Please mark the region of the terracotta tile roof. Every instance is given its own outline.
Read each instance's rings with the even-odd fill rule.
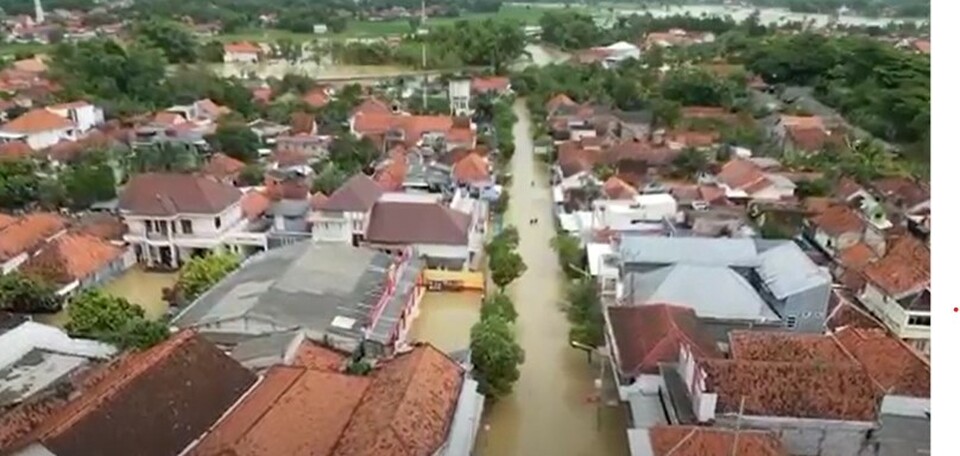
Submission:
[[[476,136],[475,132],[469,128],[462,128],[454,127],[447,131],[445,135],[445,138],[448,144],[466,144],[472,146]]]
[[[390,114],[364,114],[356,116],[354,123],[354,130],[363,135],[374,134],[384,134],[391,130],[402,130],[404,134],[404,140],[407,145],[415,145],[425,133],[442,133],[446,134],[453,133],[453,139],[457,139],[457,133],[452,130],[464,130],[454,128],[454,118],[449,116],[437,116]],[[468,135],[473,134],[468,130]],[[464,137],[460,137],[461,142]]]
[[[838,257],[838,262],[845,267],[857,270],[861,270],[869,263],[879,256],[867,244],[861,241],[856,243],[849,247],[841,251]]]
[[[680,152],[666,147],[654,146],[645,142],[627,141],[614,145],[605,151],[604,162],[608,164],[616,164],[623,161],[633,161],[642,162],[652,166],[661,166],[668,165],[674,161]]]
[[[563,146],[559,147],[557,161],[564,177],[572,176],[585,171],[590,171],[599,160],[599,154],[595,152],[580,148],[575,144],[571,142],[569,146]]]
[[[866,225],[863,220],[857,212],[848,206],[843,204],[833,204],[821,213],[810,220],[812,224],[831,236],[839,236],[848,233],[859,233],[863,231]]]
[[[717,396],[717,414],[735,414],[740,410],[741,399],[745,399],[744,415],[867,421],[874,421],[877,416],[878,393],[863,368],[855,363],[840,364],[792,363],[707,359],[700,364],[706,374],[706,392],[715,392]]]
[[[404,183],[406,179],[408,169],[407,150],[404,146],[399,145],[391,149],[386,160],[379,165],[374,176],[374,180],[386,191],[402,191]]]
[[[695,148],[708,147],[717,143],[722,138],[719,132],[680,131],[671,131],[668,136],[670,141],[680,144],[683,147],[691,147]]]
[[[728,203],[725,192],[723,189],[716,185],[699,185],[697,188],[699,192],[700,199],[712,204],[724,204]]]
[[[154,117],[152,121],[155,124],[162,126],[172,126],[179,123],[185,123],[186,119],[182,115],[178,113],[166,111],[162,111],[157,113]]]
[[[884,329],[884,325],[867,311],[840,294],[839,290],[832,290],[830,301],[830,308],[826,323],[827,329],[834,330],[847,326],[866,329]]]
[[[822,150],[826,144],[830,143],[831,135],[825,130],[818,127],[807,127],[800,125],[787,125],[785,128],[787,136],[791,141],[795,147],[808,152],[814,152]]]
[[[6,415],[0,418],[0,450],[21,448],[32,442],[39,442],[52,452],[58,454],[134,454],[146,456],[166,456],[178,453],[212,426],[220,417],[256,380],[256,376],[213,345],[191,331],[183,331],[151,349],[126,355],[105,368],[100,376],[65,406],[46,411],[28,435],[3,432],[19,418]]]
[[[483,157],[476,153],[470,153],[455,163],[452,170],[453,177],[457,182],[464,183],[475,183],[486,182],[490,180],[489,166],[487,160]]]
[[[252,97],[254,101],[261,103],[269,103],[271,100],[273,95],[272,90],[269,86],[264,87],[259,87],[252,90]]]
[[[617,176],[615,175],[607,179],[602,188],[604,195],[609,199],[631,199],[639,194],[637,190]]]
[[[871,183],[872,187],[885,199],[903,207],[909,208],[930,201],[930,190],[927,184],[918,182],[904,177],[891,177],[878,180]]]
[[[19,220],[17,217],[12,216],[0,213],[0,230],[2,230]]]
[[[317,128],[314,116],[308,113],[302,112],[296,112],[291,114],[290,124],[291,128],[290,132],[294,135],[301,134],[314,134]]]
[[[269,158],[270,162],[275,163],[282,168],[308,165],[313,157],[307,151],[297,148],[285,148],[283,149],[278,149],[272,152]]]
[[[256,190],[250,190],[243,195],[240,201],[241,209],[244,217],[251,220],[256,219],[263,215],[269,208],[271,204],[270,198],[260,191]]]
[[[245,41],[240,42],[230,43],[224,45],[224,51],[232,53],[260,53],[261,49],[258,45]]]
[[[752,161],[736,158],[725,163],[717,177],[722,182],[734,189],[740,189],[752,193],[763,189],[771,184],[765,177],[759,166]]]
[[[320,192],[316,192],[310,197],[309,202],[310,208],[315,211],[320,210],[324,203],[328,198],[324,193]]]
[[[565,94],[561,93],[554,96],[546,102],[546,107],[548,115],[552,113],[562,106],[577,106],[577,103],[575,102],[568,96]]]
[[[0,160],[18,160],[28,158],[32,156],[34,152],[32,148],[23,141],[14,140],[0,144]]]
[[[102,213],[92,213],[85,216],[78,221],[71,230],[72,233],[83,234],[93,236],[105,240],[121,241],[123,236],[127,230],[126,226],[118,216]]]
[[[853,360],[850,355],[845,352],[834,339],[818,334],[799,334],[790,332],[774,331],[758,331],[736,330],[729,333],[731,358],[746,361],[760,361],[783,362],[808,363],[851,364]]]
[[[66,229],[67,225],[66,221],[58,215],[50,213],[31,213],[18,218],[14,223],[9,224],[0,231],[0,261],[4,262],[26,252],[32,251],[39,247],[49,238]]]
[[[786,127],[798,127],[802,129],[807,129],[818,128],[816,129],[826,130],[826,127],[823,118],[816,116],[802,116],[780,115],[780,122]]]
[[[480,93],[491,91],[498,92],[504,92],[510,87],[510,80],[508,77],[498,76],[489,76],[487,77],[474,77],[471,82],[471,87],[473,91]]]
[[[75,125],[69,120],[42,108],[39,108],[28,111],[15,119],[3,125],[0,130],[13,133],[28,134],[73,128]]]
[[[879,260],[868,265],[864,269],[865,278],[890,296],[898,296],[902,294],[915,291],[930,284],[930,251],[922,242],[910,235],[905,235],[892,241],[892,245],[884,257]]]
[[[301,455],[330,455],[371,381],[368,377],[350,376],[299,367],[278,366],[269,370],[256,389],[188,454],[196,456],[211,456],[255,454],[296,456]]]
[[[401,245],[422,244],[467,245],[471,221],[471,216],[436,203],[389,201],[376,202],[371,211],[366,234],[367,240],[372,243]]]
[[[213,155],[204,167],[202,172],[207,175],[223,180],[232,178],[238,175],[245,167],[245,163],[223,153],[218,152]]]
[[[660,362],[674,362],[678,360],[680,344],[684,344],[694,350],[695,355],[703,357],[717,357],[721,356],[714,342],[709,339],[701,329],[695,312],[689,308],[664,304],[637,306],[620,306],[610,307],[608,311],[609,323],[615,340],[620,370],[626,376],[636,376],[643,373],[658,373]]]
[[[819,215],[837,203],[833,198],[827,197],[808,197],[803,200],[804,210],[811,215]]]
[[[294,359],[292,363],[293,366],[304,367],[313,370],[317,370],[329,372],[340,372],[348,358],[347,355],[321,345],[306,338],[301,344],[297,351]]]
[[[330,102],[330,98],[323,89],[316,88],[309,91],[302,96],[302,101],[309,106],[315,108],[320,108],[326,105]]]
[[[780,441],[774,433],[766,431],[742,430],[738,431],[711,427],[681,426],[672,426],[658,425],[649,430],[650,441],[653,452],[653,456],[787,456],[787,452]]]
[[[412,352],[396,357],[378,370],[333,453],[336,456],[378,456],[431,455],[436,453],[446,440],[463,382],[463,371],[456,363],[434,347],[428,345],[415,348]]]
[[[119,210],[142,215],[174,215],[182,213],[199,214],[215,214],[240,201],[242,193],[234,187],[203,177],[183,174],[163,173],[146,173],[133,176],[124,188],[119,198]]]
[[[931,42],[928,40],[915,40],[912,44],[914,48],[921,52],[925,54],[931,54]]]
[[[319,210],[335,212],[365,212],[369,211],[384,192],[379,185],[368,176],[361,174],[356,174],[348,180],[339,188],[331,194],[327,200],[321,206]]]
[[[352,111],[352,115],[356,116],[358,115],[381,114],[392,114],[392,110],[389,104],[376,98],[367,98],[358,106]]]
[[[864,368],[880,389],[888,394],[925,398],[930,398],[930,363],[900,340],[890,335],[884,329],[868,329],[848,327],[839,329],[834,335],[838,343],[852,355]]]
[[[196,104],[205,115],[214,120],[220,116],[229,113],[231,110],[227,107],[218,105],[211,99],[208,98],[197,101]]]
[[[47,66],[42,58],[35,56],[35,57],[26,59],[18,60],[12,63],[12,67],[17,70],[32,73],[42,73],[47,70]]]
[[[85,279],[97,272],[119,258],[124,254],[124,250],[104,240],[88,235],[71,233],[60,236],[48,243],[35,255],[22,265],[20,270],[25,274],[59,285],[65,285],[77,280]]]

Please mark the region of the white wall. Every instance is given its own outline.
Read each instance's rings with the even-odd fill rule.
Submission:
[[[37,150],[43,149],[54,145],[60,142],[62,139],[75,140],[75,137],[71,134],[72,130],[71,128],[63,128],[65,129],[51,130],[34,133],[32,133],[26,136],[26,142],[32,149]]]
[[[908,325],[909,314],[894,300],[890,298],[871,283],[867,283],[860,297],[865,306],[885,324],[894,334],[903,339],[930,339],[930,327]],[[914,315],[930,316],[929,312],[913,312]]]
[[[259,55],[251,53],[241,53],[225,52],[224,57],[224,62],[229,63],[255,63],[259,61]]]
[[[22,253],[8,260],[2,264],[2,273],[7,274],[18,269],[29,257],[27,253]]]
[[[368,214],[356,212],[311,212],[309,219],[313,226],[312,231],[314,240],[324,242],[338,242],[351,243],[353,234],[364,235],[366,230]]]
[[[415,248],[418,254],[432,258],[463,259],[465,262],[469,256],[469,250],[467,245],[452,245],[430,244],[415,244]]]

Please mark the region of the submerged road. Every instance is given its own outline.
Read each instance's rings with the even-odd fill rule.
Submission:
[[[513,182],[511,188],[507,222],[518,228],[520,237],[519,251],[528,266],[527,272],[509,287],[519,315],[516,328],[519,342],[526,352],[526,361],[521,367],[521,376],[511,395],[487,407],[484,425],[489,427],[478,436],[477,453],[485,456],[540,455],[600,456],[628,454],[623,408],[603,406],[590,399],[595,395],[594,380],[600,375],[598,363],[588,364],[585,354],[568,346],[569,325],[561,308],[565,280],[549,243],[554,234],[549,177],[545,167],[534,158],[529,112],[523,100],[517,100],[513,110],[519,119],[513,131],[517,148],[512,163]],[[533,226],[529,223],[530,218],[539,218],[539,223]]]

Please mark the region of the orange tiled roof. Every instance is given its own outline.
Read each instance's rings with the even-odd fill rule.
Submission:
[[[692,148],[708,147],[715,144],[720,140],[721,136],[719,132],[680,131],[674,131],[669,134],[670,140],[674,142],[679,143],[684,147],[694,147]]]
[[[19,218],[8,215],[0,213],[0,233],[5,228],[16,222]]]
[[[242,161],[238,160],[223,153],[218,152],[212,156],[207,164],[203,167],[203,173],[219,179],[224,179],[232,177],[238,174],[244,169],[245,165]]]
[[[846,233],[854,232],[859,233],[865,228],[865,223],[858,213],[848,206],[841,204],[835,204],[830,206],[811,220],[811,223],[831,236],[839,236]]]
[[[736,158],[725,163],[717,177],[722,182],[735,189],[740,189],[752,193],[767,187],[772,184],[766,178],[758,165],[752,161]]]
[[[18,160],[30,157],[34,152],[31,147],[22,141],[10,141],[0,145],[0,160]]]
[[[376,98],[367,98],[358,106],[353,110],[352,114],[356,116],[358,115],[381,114],[392,114],[391,108],[387,103]]]
[[[38,108],[29,111],[2,126],[2,130],[8,132],[27,134],[66,129],[74,127],[74,123],[65,118],[53,113],[46,109]]]
[[[733,430],[711,427],[681,426],[671,426],[659,425],[652,428],[649,433],[650,442],[653,452],[652,456],[788,456],[781,441],[772,432],[749,430]]]
[[[738,360],[805,363],[852,364],[854,360],[841,347],[836,341],[831,338],[818,334],[799,334],[791,332],[773,331],[754,331],[736,330],[729,333],[731,358]]]
[[[452,172],[454,177],[458,182],[465,183],[476,183],[489,181],[490,178],[487,160],[476,153],[470,153],[455,163]]]
[[[561,93],[556,95],[546,102],[547,113],[550,114],[558,108],[562,106],[575,106],[577,105],[568,95]]]
[[[910,235],[905,235],[892,241],[892,245],[884,257],[879,260],[868,265],[864,269],[864,274],[867,280],[872,283],[891,296],[895,296],[914,291],[930,283],[930,251],[922,242]]]
[[[177,113],[166,111],[161,111],[156,114],[153,119],[153,123],[164,126],[171,126],[176,124],[185,122],[183,116]]]
[[[928,40],[917,40],[913,42],[914,48],[921,52],[925,54],[931,54],[931,42]]]
[[[306,93],[302,98],[303,102],[309,106],[315,108],[319,108],[324,106],[330,102],[330,98],[323,89],[315,88]]]
[[[803,129],[810,129],[815,128],[817,129],[826,130],[826,127],[823,118],[816,116],[801,116],[781,115],[780,120],[783,125],[787,127],[795,127]]]
[[[259,87],[252,90],[252,97],[254,101],[264,103],[268,103],[272,98],[272,89],[268,86],[266,87]]]
[[[857,270],[861,270],[872,261],[877,258],[876,254],[865,242],[858,242],[841,251],[838,257],[839,263],[845,267]]]
[[[510,80],[508,77],[498,76],[490,76],[486,77],[476,77],[472,79],[471,84],[473,90],[480,93],[491,91],[498,92],[502,92],[508,89],[510,84]]]
[[[866,329],[850,327],[838,330],[835,334],[836,339],[866,370],[870,376],[882,391],[892,394],[924,398],[930,398],[930,363],[900,340],[888,334],[882,329]]]
[[[884,325],[866,310],[853,303],[848,299],[840,294],[839,290],[832,290],[830,301],[832,307],[827,318],[826,324],[827,328],[833,330],[847,326],[868,329],[884,329]]]
[[[224,45],[224,51],[232,53],[257,53],[261,52],[261,48],[257,45],[249,42],[243,41],[244,42],[229,43]]]
[[[328,198],[324,193],[320,192],[315,192],[310,198],[309,202],[311,210],[319,211],[323,204]]]
[[[240,202],[242,213],[248,219],[256,219],[265,213],[269,207],[271,203],[270,199],[260,191],[254,190],[250,190],[243,195]]]
[[[50,213],[32,213],[21,217],[15,222],[6,226],[0,233],[0,261],[6,261],[23,253],[37,248],[48,238],[67,228],[66,221],[58,215]]]
[[[23,273],[40,278],[54,284],[65,285],[77,280],[82,280],[97,272],[119,258],[125,253],[122,249],[96,237],[88,235],[71,233],[58,237],[43,247],[39,253],[29,259],[21,268]]]
[[[332,372],[340,372],[348,357],[344,354],[323,346],[311,340],[304,340],[301,344],[297,351],[294,359],[292,365],[301,367],[305,367],[312,370],[318,370]]]
[[[607,180],[603,185],[603,192],[608,199],[631,199],[639,194],[637,190],[616,175],[614,175],[607,179]]]
[[[831,140],[831,136],[825,129],[818,127],[807,127],[800,125],[785,125],[787,135],[796,148],[809,152],[815,152],[824,148]]]
[[[684,345],[698,356],[717,357],[721,355],[717,348],[715,342],[705,335],[695,312],[691,308],[666,304],[654,304],[638,306],[616,306],[609,309],[610,325],[617,351],[620,371],[629,376],[634,376],[644,373],[658,373],[660,363],[678,361],[680,345]]]

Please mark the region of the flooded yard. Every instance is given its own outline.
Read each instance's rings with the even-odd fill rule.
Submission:
[[[476,292],[428,292],[424,297],[420,305],[419,315],[413,325],[409,339],[413,341],[420,341],[429,342],[446,353],[469,348],[469,330],[479,319],[479,312],[481,300],[481,294]]]
[[[134,267],[100,288],[110,294],[127,299],[130,302],[143,308],[147,318],[155,320],[164,316],[168,308],[167,303],[162,298],[162,288],[171,287],[176,281],[177,273],[159,272],[148,272],[138,267]],[[62,327],[68,322],[67,310],[65,309],[57,313],[46,315],[37,316],[36,321]]]

